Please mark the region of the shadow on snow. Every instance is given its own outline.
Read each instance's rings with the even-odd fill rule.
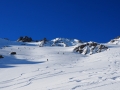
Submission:
[[[35,64],[44,63],[45,61],[36,62],[32,61],[29,61],[25,59],[17,59],[13,56],[8,57],[8,56],[3,57],[5,58],[0,59],[0,68],[11,68],[16,66],[14,65],[21,64]]]

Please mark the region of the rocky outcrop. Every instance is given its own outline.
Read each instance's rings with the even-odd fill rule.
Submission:
[[[23,36],[19,37],[20,38],[16,41],[20,42],[18,41],[27,42],[31,42],[32,40],[32,38],[27,36],[21,37]]]
[[[56,38],[52,40],[48,41],[45,37],[43,40],[39,41],[39,45],[40,47],[45,46],[58,46],[63,47],[74,46],[78,44],[82,43],[82,41],[75,39],[59,38]]]
[[[40,40],[39,45],[39,47],[43,47],[47,42],[48,41],[45,37],[43,40]]]
[[[113,44],[117,44],[115,45],[120,44],[120,36],[117,36],[117,37],[113,39],[109,42],[107,43]]]
[[[100,52],[108,49],[109,48],[104,45],[100,44],[99,44],[95,42],[90,42],[86,43],[83,43],[83,44],[76,47],[75,47],[73,51],[75,52],[79,52],[78,53],[86,55],[86,54],[90,54],[90,55],[95,53],[99,53]]]
[[[0,57],[0,58],[4,58],[1,54]]]

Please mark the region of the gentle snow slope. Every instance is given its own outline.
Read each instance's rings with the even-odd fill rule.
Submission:
[[[9,42],[9,47],[7,47],[0,49],[0,54],[1,54],[5,57],[2,59],[0,59],[0,90],[119,90],[120,86],[120,47],[119,45],[115,45],[105,44],[111,49],[104,52],[99,53],[91,55],[84,55],[78,54],[73,52],[74,47],[39,47],[38,48],[37,43],[31,43],[28,45],[21,45],[17,43],[11,44]],[[8,53],[12,51],[16,51],[18,55],[14,55],[12,56]],[[4,45],[6,44],[5,42]]]

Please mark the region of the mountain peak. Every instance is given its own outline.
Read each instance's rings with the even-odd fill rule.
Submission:
[[[109,42],[108,43],[112,44],[116,44],[116,45],[120,44],[120,36],[117,36],[117,37],[113,39]]]
[[[82,43],[82,41],[77,39],[73,39],[61,38],[54,38],[56,39],[49,40],[45,42],[46,41],[42,40],[39,42],[39,46],[61,46],[65,47],[70,46],[74,46],[80,43]]]

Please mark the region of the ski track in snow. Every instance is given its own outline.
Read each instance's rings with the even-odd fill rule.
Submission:
[[[13,45],[9,47],[5,47],[3,50],[2,48],[0,53],[1,53],[5,56],[11,57],[13,59],[11,59],[13,63],[11,63],[6,59],[8,58],[0,59],[0,63],[3,64],[3,62],[6,66],[10,64],[11,65],[16,67],[8,67],[0,68],[0,90],[100,90],[118,90],[118,87],[120,88],[120,46],[116,47],[113,45],[114,48],[110,48],[110,50],[92,55],[82,55],[75,53],[71,52],[73,47],[39,47],[35,45],[22,46],[18,44],[19,45]],[[31,64],[29,63],[21,63],[15,64],[15,62],[19,61],[20,63],[20,60],[24,60],[34,62],[38,62],[45,61],[42,63]],[[13,56],[9,56],[9,52],[16,51],[17,55]],[[117,87],[117,88],[112,89],[113,87]],[[5,60],[6,62],[3,61]]]

